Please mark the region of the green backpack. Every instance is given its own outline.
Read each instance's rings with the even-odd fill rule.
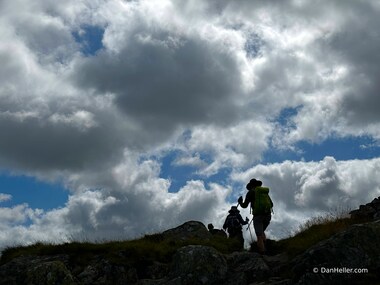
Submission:
[[[272,208],[273,204],[269,196],[269,188],[260,186],[253,189],[255,193],[255,199],[253,207],[253,214],[256,215],[263,214],[267,214],[271,213]]]

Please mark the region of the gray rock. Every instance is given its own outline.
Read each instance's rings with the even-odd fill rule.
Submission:
[[[375,220],[379,219],[380,215],[380,197],[378,197],[371,201],[371,202],[364,205],[360,205],[359,208],[350,212],[351,218],[355,218],[362,219],[370,220],[374,219]]]
[[[229,271],[227,280],[222,284],[248,284],[255,281],[262,280],[266,278],[270,275],[270,271],[268,266],[261,255],[257,253],[247,252],[235,252],[227,256],[227,260]]]
[[[372,280],[380,269],[380,235],[380,222],[372,222],[370,223],[354,225],[345,231],[335,235],[329,239],[321,242],[309,249],[304,253],[294,259],[291,263],[295,276],[293,280],[299,282],[296,284],[340,284],[349,280],[351,284],[362,284],[354,282],[361,282],[364,280]],[[370,274],[349,274],[347,271],[351,269],[368,269]],[[346,273],[326,273],[326,269],[331,269],[338,270],[339,268]],[[312,270],[318,270],[317,274]]]
[[[174,255],[171,269],[169,275],[169,280],[167,284],[195,285],[200,284],[220,284],[220,282],[226,278],[227,272],[227,262],[223,255],[211,247],[194,245],[191,245],[180,248]]]
[[[68,256],[64,255],[55,255],[51,256],[24,256],[16,258],[0,267],[0,285],[36,284],[40,285],[47,284],[77,284],[76,280],[67,267],[68,261]]]
[[[196,221],[189,221],[177,227],[163,232],[162,235],[163,238],[168,240],[179,241],[185,241],[191,239],[196,239],[209,240],[212,236],[208,230],[203,223]]]
[[[26,275],[25,284],[34,285],[49,285],[53,284],[68,285],[74,285],[78,284],[74,279],[71,273],[62,261],[56,261],[51,261],[40,263],[35,266],[28,269]]]
[[[82,284],[92,284],[96,285],[105,284],[113,284],[117,285],[128,284],[135,284],[138,280],[136,269],[110,263],[108,260],[101,258],[103,259],[97,259],[95,260],[85,267],[83,271],[79,273],[77,277]]]

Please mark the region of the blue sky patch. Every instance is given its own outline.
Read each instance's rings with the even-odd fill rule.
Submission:
[[[295,107],[291,107],[282,109],[280,113],[280,114],[273,120],[283,126],[288,126],[292,123],[291,121],[292,117],[296,116],[299,111],[302,107],[302,105]]]
[[[331,156],[338,160],[368,159],[372,159],[380,156],[380,147],[372,138],[364,136],[365,137],[356,137],[334,138],[334,137],[327,139],[321,143],[312,143],[305,141],[298,142],[295,146],[298,151],[288,151],[273,149],[268,150],[264,155],[264,159],[263,163],[272,163],[281,162],[285,160],[293,160],[297,161],[302,160],[307,161],[321,161],[327,156]]]
[[[181,187],[185,186],[187,181],[193,179],[197,179],[196,175],[193,174],[196,169],[192,166],[184,166],[186,165],[181,166],[173,164],[178,154],[177,152],[171,152],[163,158],[162,157],[161,164],[161,170],[160,177],[171,180],[171,185],[169,189],[169,192],[173,193],[178,191]]]
[[[253,33],[248,37],[245,43],[245,50],[248,57],[252,58],[256,57],[260,55],[260,49],[263,44],[262,40],[261,39],[258,35]]]
[[[94,55],[100,50],[104,47],[102,41],[104,33],[104,29],[98,26],[84,26],[78,31],[73,32],[73,36],[74,36],[76,42],[80,44],[81,50],[81,51],[85,56],[89,56]]]
[[[0,202],[0,207],[12,207],[20,204],[27,203],[32,208],[39,208],[44,210],[48,210],[61,207],[67,202],[68,198],[69,192],[63,188],[60,184],[46,183],[37,180],[31,177],[23,176],[12,176],[2,173],[4,174],[0,174],[0,193],[12,195],[12,199],[6,201]]]

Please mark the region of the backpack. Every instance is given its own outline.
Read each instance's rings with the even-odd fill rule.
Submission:
[[[254,215],[267,214],[271,213],[271,212],[273,205],[269,195],[269,188],[260,186],[253,189],[255,193],[255,198],[253,208],[253,213]]]
[[[241,225],[239,219],[236,214],[231,214],[227,216],[226,223],[226,227],[229,233],[234,231],[239,230],[241,229]]]

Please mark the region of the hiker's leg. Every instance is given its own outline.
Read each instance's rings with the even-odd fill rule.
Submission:
[[[263,226],[263,216],[255,216],[253,222],[254,220],[254,227],[257,238],[257,244],[258,248],[261,253],[265,252],[265,247],[264,243],[265,237]]]
[[[243,249],[244,247],[244,239],[242,231],[241,230],[237,236],[238,240],[239,240],[240,248]]]
[[[269,224],[271,220],[271,216],[270,214],[264,217],[263,218],[263,231],[264,241],[266,241],[266,238],[265,231]]]
[[[264,239],[264,235],[261,235],[257,236],[257,245],[260,253],[264,253],[265,251]]]

